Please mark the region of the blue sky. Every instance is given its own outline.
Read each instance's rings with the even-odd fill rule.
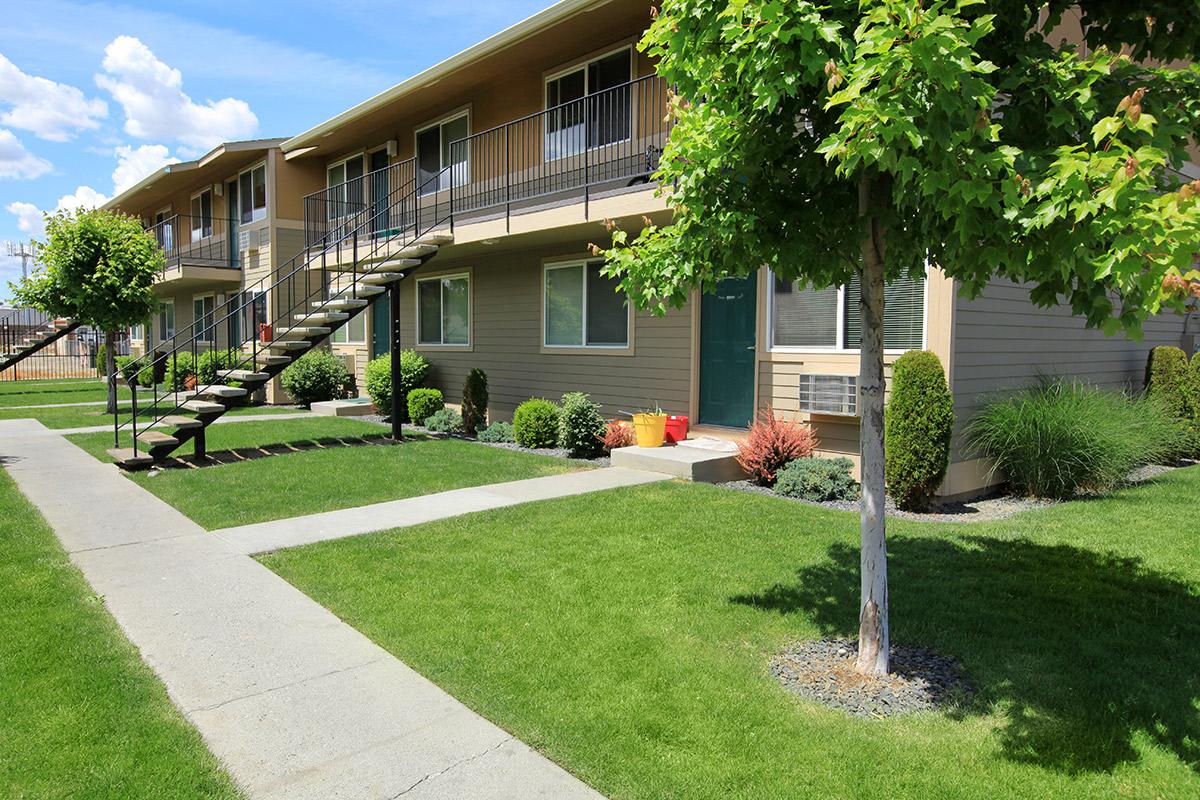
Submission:
[[[0,40],[0,241],[41,237],[40,211],[98,203],[172,159],[191,159],[223,140],[294,135],[549,5],[553,0],[458,0],[454,3],[347,0],[263,0],[133,3],[94,3],[65,0],[32,0],[3,6],[5,36]],[[8,296],[7,282],[20,274],[20,264],[0,252],[0,299]]]

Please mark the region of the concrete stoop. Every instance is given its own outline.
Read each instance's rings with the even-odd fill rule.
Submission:
[[[737,449],[735,443],[708,437],[697,437],[673,446],[647,448],[635,446],[617,449],[611,452],[612,466],[663,473],[695,482],[716,483],[743,479],[746,475],[736,460]]]

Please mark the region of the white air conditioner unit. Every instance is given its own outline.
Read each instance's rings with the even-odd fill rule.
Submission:
[[[258,240],[257,231],[250,231],[244,230],[239,232],[239,250],[251,254],[258,252]]]
[[[857,399],[858,399],[857,376],[845,375],[811,374],[800,374],[799,379],[799,410],[813,414],[848,416],[858,416]]]

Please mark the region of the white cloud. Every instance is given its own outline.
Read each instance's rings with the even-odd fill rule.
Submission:
[[[115,196],[120,194],[163,166],[180,162],[178,158],[171,156],[168,147],[160,145],[124,146],[116,147],[114,153],[118,160],[118,164],[112,175]]]
[[[9,109],[0,114],[0,123],[16,128],[30,131],[42,139],[61,142],[69,140],[76,131],[96,129],[100,120],[107,115],[107,105],[101,99],[88,99],[79,88],[40,77],[26,74],[0,53],[0,105],[9,105]]]
[[[8,204],[5,209],[15,216],[17,229],[33,238],[44,238],[45,230],[43,211],[32,203],[17,201]],[[95,208],[108,201],[108,197],[88,186],[77,186],[74,193],[62,196],[58,201],[54,212],[74,210],[80,208]]]
[[[196,103],[182,90],[183,80],[181,72],[160,61],[148,47],[136,38],[122,35],[115,38],[106,48],[102,66],[105,72],[96,76],[97,84],[109,92],[123,108],[125,116],[124,131],[137,138],[176,141],[193,150],[202,152],[222,142],[250,137],[258,130],[258,119],[245,101],[229,98]]]
[[[53,168],[50,162],[32,154],[10,130],[0,129],[0,178],[21,179],[33,179],[49,173]]]

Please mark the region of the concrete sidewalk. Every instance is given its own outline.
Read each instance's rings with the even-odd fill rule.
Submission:
[[[670,480],[671,475],[621,468],[590,470],[455,490],[352,508],[213,531],[214,535],[228,542],[238,553],[255,554],[327,540],[348,537],[534,501],[578,495],[620,487]]]
[[[99,596],[210,747],[250,797],[295,800],[346,798],[601,798],[593,789],[467,708],[251,558],[229,538],[212,535],[108,466],[34,421],[0,425],[0,457],[22,491],[40,509]]]

